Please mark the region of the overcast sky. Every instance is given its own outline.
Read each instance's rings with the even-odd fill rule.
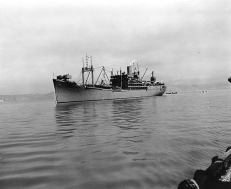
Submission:
[[[68,73],[72,75],[73,79],[77,79],[80,73],[82,65],[82,58],[87,54],[93,57],[93,64],[95,68],[105,66],[108,71],[113,68],[114,72],[120,69],[125,71],[128,64],[134,60],[138,62],[141,75],[147,67],[147,77],[153,69],[158,80],[167,82],[177,79],[185,80],[195,78],[210,78],[215,77],[225,81],[231,76],[231,4],[229,0],[178,0],[138,1],[90,1],[43,1],[9,0],[0,2],[0,94],[39,93],[53,92],[52,74],[58,75]]]

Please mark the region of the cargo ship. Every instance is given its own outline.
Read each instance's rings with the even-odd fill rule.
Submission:
[[[127,73],[121,71],[114,75],[112,70],[111,73],[110,80],[105,72],[105,68],[103,66],[98,78],[96,82],[94,82],[94,69],[91,60],[91,65],[88,65],[87,61],[89,57],[87,56],[85,66],[83,61],[83,67],[81,73],[82,77],[82,81],[79,85],[77,82],[71,80],[71,75],[67,74],[57,76],[53,81],[55,91],[56,103],[81,102],[87,101],[110,100],[116,99],[137,98],[153,96],[161,96],[166,92],[166,87],[164,83],[156,81],[156,77],[154,77],[154,73],[153,71],[149,81],[143,80],[143,77],[140,77],[140,72],[136,69],[131,64],[127,66]],[[102,72],[110,82],[106,84],[103,79],[99,82],[97,82]],[[88,71],[87,78],[85,76]],[[90,77],[90,85],[88,80]],[[145,72],[146,74],[147,68]]]

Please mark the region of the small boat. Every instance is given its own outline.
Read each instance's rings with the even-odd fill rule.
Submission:
[[[169,91],[171,92],[166,92],[166,94],[177,94],[177,92],[173,92]]]

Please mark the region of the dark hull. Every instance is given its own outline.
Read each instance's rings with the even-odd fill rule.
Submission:
[[[56,98],[57,103],[78,102],[91,101],[104,100],[121,99],[132,98],[136,98],[152,96],[161,96],[165,93],[166,89],[165,85],[161,85],[147,86],[146,90],[142,89],[132,90],[116,90],[104,88],[96,87],[85,87],[74,84],[66,81],[62,81],[57,79],[53,79],[54,86],[55,90]]]

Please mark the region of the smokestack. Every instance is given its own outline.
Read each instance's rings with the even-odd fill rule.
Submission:
[[[132,76],[132,66],[130,65],[128,66],[127,67],[127,74],[128,76]]]

